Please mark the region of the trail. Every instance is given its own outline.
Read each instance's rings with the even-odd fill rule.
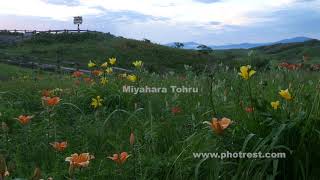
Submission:
[[[59,67],[58,65],[50,64],[45,64],[29,61],[23,61],[25,62],[20,61],[6,60],[2,60],[1,62],[6,64],[13,65],[26,68],[35,69],[40,69],[46,71],[62,71],[66,73],[71,73],[75,71],[80,71],[84,73],[89,74],[91,73],[91,71],[84,69],[77,69],[79,68],[61,66]],[[129,73],[133,71],[126,69],[117,67],[113,67],[114,72],[115,71],[123,72],[127,72]]]

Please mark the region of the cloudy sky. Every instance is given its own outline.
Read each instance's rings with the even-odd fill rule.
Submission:
[[[0,0],[0,29],[35,29],[39,30],[58,29],[74,29],[73,20],[73,16],[83,16],[85,22],[80,28],[106,32],[110,32],[113,34],[130,38],[139,39],[147,38],[158,43],[165,43],[177,41],[183,42],[192,41],[212,45],[216,45],[247,42],[269,42],[299,36],[306,36],[320,39],[320,0]]]

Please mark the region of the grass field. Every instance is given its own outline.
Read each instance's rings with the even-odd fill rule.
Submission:
[[[117,64],[121,67],[130,67],[130,62],[142,58],[150,70],[173,69],[182,69],[184,64],[198,64],[199,61],[205,64],[210,64],[217,59],[213,55],[200,53],[196,51],[185,50],[181,49],[171,48],[148,42],[140,41],[118,37],[109,34],[95,33],[85,33],[81,34],[67,34],[49,35],[47,34],[34,36],[33,38],[2,48],[0,47],[1,60],[2,59],[23,60],[54,64],[59,61],[70,62],[77,62],[82,67],[86,67],[88,59],[100,62],[105,61],[105,57],[116,57],[125,60]]]
[[[214,70],[195,73],[192,67],[186,67],[184,73],[169,73],[161,75],[147,72],[137,67],[131,76],[114,73],[93,73],[99,76],[78,74],[76,78],[69,74],[52,74],[45,72],[27,70],[1,64],[0,69],[0,120],[2,124],[0,135],[0,178],[7,170],[10,174],[7,179],[17,178],[34,179],[88,179],[92,180],[117,179],[259,179],[317,179],[319,175],[320,144],[319,73],[302,70],[289,71],[273,66],[266,70],[252,66],[251,70],[245,65],[254,64],[252,59],[244,64],[239,63],[233,68],[222,64],[214,66]],[[223,153],[229,152],[266,153],[286,153],[286,158],[204,158],[195,158],[193,153]],[[147,87],[168,87],[168,93],[123,93],[123,86]],[[198,93],[171,92],[171,85],[198,88]],[[64,161],[74,153],[89,153],[95,157],[94,159],[84,155],[80,158],[73,158],[71,163]],[[60,97],[61,101],[48,101],[49,97]],[[119,57],[117,63],[132,64],[126,58],[125,63]],[[108,80],[103,85],[100,81],[104,76]],[[63,144],[51,144],[55,142],[67,142],[67,146]],[[21,115],[28,115],[29,117],[17,119]],[[92,70],[101,69],[99,65],[92,68]],[[238,74],[242,65],[242,77]],[[287,88],[289,92],[278,93]]]
[[[251,50],[240,49],[236,50],[213,50],[213,52],[205,53],[194,50],[187,50],[175,48],[171,48],[150,42],[123,38],[114,36],[110,34],[94,33],[83,33],[79,34],[38,34],[30,39],[20,40],[13,44],[4,45],[1,42],[0,51],[0,60],[30,61],[44,63],[55,64],[59,63],[65,66],[70,66],[70,62],[78,63],[81,68],[86,68],[88,59],[103,63],[106,57],[114,57],[123,60],[116,65],[123,68],[131,68],[131,61],[142,60],[145,62],[145,68],[151,72],[155,72],[184,71],[184,65],[191,65],[195,71],[201,71],[205,68],[212,67],[220,63],[236,68],[240,65],[245,63],[248,54]],[[304,55],[308,56],[310,63],[315,64],[320,64],[320,42],[316,40],[303,43],[279,44],[257,48],[253,49],[255,60],[252,65],[259,67],[263,67],[273,62],[278,63],[283,62],[300,63]],[[12,40],[12,36],[5,35],[10,37]]]

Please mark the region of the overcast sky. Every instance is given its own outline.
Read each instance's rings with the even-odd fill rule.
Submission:
[[[269,42],[299,36],[306,36],[320,39],[320,0],[0,0],[0,29],[28,29],[32,30],[65,29],[77,28],[73,24],[73,16],[83,16],[85,22],[80,28],[106,32],[110,32],[118,36],[122,36],[130,38],[139,39],[147,38],[158,43],[165,43],[177,41],[184,42],[193,41],[206,44],[213,45],[248,42]]]

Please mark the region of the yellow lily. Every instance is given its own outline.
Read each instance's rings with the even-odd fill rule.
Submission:
[[[108,66],[108,62],[106,62],[102,64],[101,67],[106,68]]]
[[[110,66],[109,68],[108,68],[105,70],[107,74],[112,74],[113,70]]]
[[[134,61],[133,64],[137,69],[138,67],[138,69],[142,67],[143,63],[142,61]]]
[[[99,96],[95,97],[97,98],[92,98],[91,107],[92,105],[95,110],[97,108],[103,105],[102,104],[103,99]]]
[[[250,77],[254,75],[256,72],[255,70],[252,70],[250,65],[245,65],[247,66],[241,66],[240,69],[240,73],[238,73],[242,78],[246,80],[250,79]]]
[[[276,109],[280,108],[280,102],[278,101],[273,101],[275,102],[271,102],[271,105],[274,110],[278,110]]]
[[[112,65],[116,64],[116,60],[117,62],[116,58],[109,58],[109,63]]]
[[[88,67],[91,68],[96,66],[96,64],[90,60],[88,64]]]
[[[108,79],[104,77],[100,79],[100,82],[102,85],[106,85],[108,83]]]
[[[136,82],[137,80],[137,76],[135,75],[129,75],[128,74],[127,79],[132,82]]]
[[[283,98],[289,101],[292,100],[292,97],[288,89],[284,90],[280,90],[279,95]]]

